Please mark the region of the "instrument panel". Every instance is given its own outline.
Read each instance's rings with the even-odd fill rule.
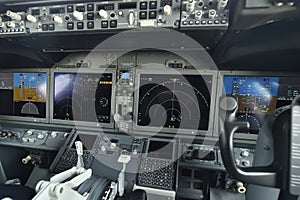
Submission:
[[[184,29],[191,28],[227,28],[229,24],[229,6],[230,0],[184,0],[180,1],[176,0],[147,0],[137,1],[119,0],[117,1],[93,2],[74,3],[53,5],[30,6],[18,11],[13,11],[9,10],[0,15],[0,35],[15,35],[38,34],[60,33],[89,32],[110,31],[151,27]]]
[[[125,54],[109,65],[97,66],[97,56],[90,60],[82,60],[82,54],[72,54],[64,59],[50,70],[27,70],[19,69],[1,71],[0,76],[1,85],[0,92],[6,103],[2,105],[0,119],[6,120],[50,123],[54,125],[64,125],[82,127],[111,129],[131,134],[143,134],[148,135],[155,134],[173,137],[178,136],[199,136],[218,137],[218,126],[219,120],[218,99],[225,95],[232,95],[237,97],[239,106],[238,115],[238,120],[250,122],[249,130],[237,133],[237,138],[256,139],[264,121],[271,112],[277,108],[287,105],[299,94],[300,86],[299,75],[246,72],[219,72],[207,69],[198,69],[179,56],[172,55],[170,59],[160,52],[149,53],[151,64],[143,63],[147,53],[137,51],[133,53]],[[86,67],[78,67],[77,60],[81,60],[80,65]]]

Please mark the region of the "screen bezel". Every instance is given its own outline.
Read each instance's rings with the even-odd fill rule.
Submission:
[[[268,76],[281,78],[282,77],[295,77],[300,76],[300,74],[295,73],[279,72],[256,71],[219,71],[218,76],[219,78],[217,95],[216,102],[217,108],[215,112],[215,120],[214,118],[216,128],[213,135],[215,137],[219,137],[220,134],[218,129],[219,125],[219,103],[220,98],[223,94],[223,84],[224,76],[251,76],[264,77]],[[237,139],[257,140],[259,134],[251,134],[235,133],[234,138]]]
[[[71,125],[75,126],[76,125],[84,127],[88,127],[109,128],[114,128],[114,123],[113,114],[115,111],[115,96],[116,78],[116,74],[115,70],[107,69],[75,69],[57,68],[51,70],[51,85],[50,92],[51,90],[50,99],[50,123],[55,124],[67,125]],[[53,118],[54,110],[54,84],[55,80],[54,79],[54,74],[57,73],[75,73],[82,74],[86,73],[93,74],[112,73],[112,84],[111,105],[111,110],[110,123],[102,123],[96,122],[80,121],[73,120],[67,121],[68,120],[55,119]]]
[[[139,131],[148,131],[164,133],[173,133],[185,135],[206,136],[212,136],[213,134],[213,130],[214,122],[213,124],[215,107],[215,102],[217,82],[217,71],[205,70],[175,70],[177,71],[167,69],[165,70],[153,70],[137,69],[135,78],[136,80],[136,87],[137,85],[136,91],[135,100],[133,122],[133,129]],[[137,125],[138,115],[139,97],[140,77],[142,74],[149,74],[176,75],[211,75],[212,77],[211,99],[210,106],[210,108],[208,130],[201,130],[183,129],[179,129],[173,128],[175,129],[167,128],[161,128],[150,126],[139,126]]]
[[[46,97],[46,111],[45,118],[41,118],[29,117],[16,116],[0,115],[0,120],[20,121],[39,123],[49,123],[49,113],[50,97],[49,93],[50,89],[50,76],[49,69],[33,68],[35,69],[19,68],[16,68],[12,69],[2,69],[1,68],[0,73],[22,73],[20,72],[27,73],[46,73],[46,78],[47,82],[46,91],[47,96]]]

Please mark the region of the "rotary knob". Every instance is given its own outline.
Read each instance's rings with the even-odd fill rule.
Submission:
[[[246,150],[242,150],[244,151],[241,151],[240,155],[243,157],[248,157],[250,154],[250,152]]]
[[[11,28],[15,28],[16,26],[17,25],[13,22],[7,22],[6,26],[7,24],[7,27]]]

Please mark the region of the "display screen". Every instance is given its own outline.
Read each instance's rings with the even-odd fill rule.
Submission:
[[[111,109],[112,81],[112,73],[97,74],[91,73],[54,73],[54,97],[53,118],[61,120],[70,120],[90,122],[110,123]]]
[[[212,75],[181,75],[159,74],[141,74],[140,79],[139,96],[138,113],[137,126],[147,126],[151,127],[183,129],[202,130],[208,130],[209,124],[209,118],[211,97],[212,79]]]
[[[266,117],[275,109],[283,106],[291,104],[292,100],[299,94],[300,88],[300,81],[299,77],[274,77],[252,76],[224,76],[224,80],[223,95],[233,95],[238,97],[238,105],[237,118],[242,121],[248,121],[250,125],[249,130],[245,133],[252,134],[258,134]]]
[[[27,117],[42,118],[46,118],[47,90],[47,76],[46,72],[36,73],[26,72],[16,72],[14,73],[0,73],[0,95],[1,99],[0,110],[0,115],[14,116]]]
[[[172,159],[173,157],[173,150],[174,146],[173,142],[156,141],[150,140],[148,150],[148,157],[158,158],[165,159]]]

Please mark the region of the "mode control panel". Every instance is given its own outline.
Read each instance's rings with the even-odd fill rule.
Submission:
[[[130,1],[122,0],[124,1],[97,2],[74,4],[69,4],[52,6],[34,7],[29,8],[26,17],[26,25],[30,32],[30,33],[51,32],[85,31],[100,30],[107,30],[124,29],[144,27],[172,27],[177,28],[179,27],[180,13],[180,1],[173,0],[147,1]]]
[[[26,34],[25,21],[25,13],[23,12],[14,12],[10,10],[8,10],[4,13],[1,13],[0,16],[0,34],[3,35],[19,35]]]
[[[183,0],[182,5],[181,24],[181,28],[190,28],[201,27],[205,28],[212,27],[228,27],[229,23],[229,0]]]

